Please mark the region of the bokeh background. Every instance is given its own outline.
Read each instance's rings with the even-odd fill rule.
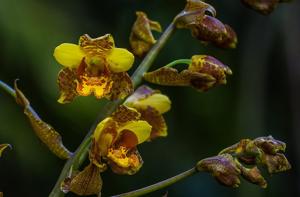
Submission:
[[[287,155],[293,167],[289,172],[266,177],[270,186],[265,190],[243,181],[239,189],[226,188],[219,185],[209,174],[199,174],[161,191],[154,193],[148,196],[162,196],[167,190],[170,197],[195,196],[254,196],[259,197],[300,196],[300,178],[299,174],[300,150],[300,59],[300,5],[298,1],[288,4],[281,4],[270,16],[263,16],[243,6],[239,0],[209,1],[217,10],[219,19],[233,27],[238,34],[239,42],[236,50],[223,50],[210,45],[206,46],[192,38],[188,30],[177,31],[164,48],[153,65],[153,69],[180,58],[188,58],[195,54],[207,54],[212,55],[231,67],[235,75],[228,77],[228,85],[215,88],[206,93],[199,93],[190,88],[183,88],[152,86],[159,89],[172,99],[172,110],[165,115],[169,126],[169,137],[142,144],[139,148],[145,163],[139,173],[133,176],[119,176],[107,171],[102,176],[104,181],[103,196],[108,196],[136,189],[170,177],[190,168],[200,159],[214,155],[223,148],[239,141],[239,139],[270,135],[287,143]],[[32,105],[44,120],[48,122],[62,134],[65,145],[73,150],[77,147],[89,129],[104,102],[93,97],[78,98],[71,104],[62,105],[56,102],[59,94],[56,79],[60,66],[53,58],[53,49],[62,42],[76,43],[80,35],[87,33],[94,37],[112,33],[118,47],[129,47],[128,39],[131,27],[135,19],[135,10],[145,11],[151,19],[160,21],[163,27],[167,26],[172,19],[184,6],[185,0],[116,0],[112,1],[46,0],[0,0],[0,79],[10,84],[17,78],[21,79],[19,85],[30,100]],[[5,152],[0,161],[0,189],[7,197],[24,196],[48,196],[59,175],[64,163],[49,152],[33,133],[21,109],[8,94],[0,90],[0,143],[11,143],[14,150]],[[135,66],[141,61],[137,59]]]

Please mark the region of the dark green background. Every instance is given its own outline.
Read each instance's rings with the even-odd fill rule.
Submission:
[[[289,172],[266,177],[270,186],[265,190],[243,181],[239,189],[227,188],[219,185],[207,174],[199,174],[150,196],[162,196],[168,189],[170,197],[187,196],[300,196],[300,180],[299,171],[300,147],[299,143],[300,137],[300,60],[300,4],[296,1],[290,4],[282,4],[269,16],[263,16],[243,6],[239,0],[211,0],[210,2],[217,10],[218,16],[223,22],[231,25],[238,32],[239,44],[236,50],[224,50],[204,45],[192,38],[188,30],[177,31],[159,55],[152,68],[161,66],[175,59],[188,58],[195,54],[208,54],[217,58],[232,68],[234,75],[228,78],[228,84],[214,89],[206,93],[199,93],[189,88],[151,86],[159,89],[172,99],[172,110],[165,115],[169,126],[169,136],[164,139],[158,139],[151,143],[145,143],[138,147],[145,162],[139,173],[133,176],[119,176],[107,171],[102,176],[104,181],[103,196],[113,195],[142,187],[170,177],[190,168],[200,159],[217,154],[219,150],[236,142],[242,138],[254,138],[260,136],[271,135],[287,143],[287,155],[293,167]],[[56,102],[59,94],[56,82],[57,73],[62,67],[53,59],[53,49],[62,42],[76,43],[80,35],[87,33],[94,37],[109,33],[113,34],[117,46],[127,48],[131,26],[135,19],[135,10],[145,11],[151,19],[160,21],[164,28],[184,6],[185,0],[156,0],[80,1],[68,0],[64,1],[54,0],[0,0],[0,79],[11,84],[16,77],[20,79],[20,87],[30,100],[32,105],[45,121],[49,122],[62,134],[64,142],[72,151],[76,148],[89,129],[103,103],[93,97],[77,98],[72,104],[62,105]],[[0,143],[11,143],[14,150],[5,152],[0,161],[0,189],[7,197],[24,196],[48,196],[64,164],[47,150],[36,137],[32,131],[22,111],[5,91],[0,91]],[[135,66],[141,61],[137,60]]]

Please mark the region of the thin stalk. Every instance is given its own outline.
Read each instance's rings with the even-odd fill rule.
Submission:
[[[190,169],[182,173],[170,178],[152,185],[146,187],[133,191],[126,193],[121,194],[113,196],[111,197],[136,197],[148,194],[149,193],[162,189],[173,184],[191,176],[197,173],[199,171],[195,168]]]
[[[187,64],[187,65],[191,64],[192,60],[191,62],[191,59],[178,59],[180,60],[176,60],[166,65],[165,67],[172,67],[179,64]]]
[[[117,101],[108,101],[101,111],[84,139],[75,152],[73,157],[68,160],[63,168],[61,173],[54,187],[49,196],[50,197],[59,197],[64,196],[64,193],[60,191],[60,186],[62,182],[67,176],[71,166],[73,166],[74,171],[80,166],[87,156],[89,147],[91,143],[91,137],[98,123],[115,111],[118,106],[124,102],[124,100],[119,100]],[[131,77],[133,82],[134,87],[138,86],[141,83],[144,72],[147,72],[150,67],[159,53],[176,28],[175,27],[173,21],[164,32],[156,43],[148,53]]]
[[[0,87],[13,97],[16,98],[16,94],[14,90],[15,89],[13,89],[8,85],[0,80]]]

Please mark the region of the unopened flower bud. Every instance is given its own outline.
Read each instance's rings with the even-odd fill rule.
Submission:
[[[196,166],[198,171],[205,171],[211,173],[216,179],[218,181],[222,184],[229,187],[238,187],[240,184],[240,180],[238,176],[239,176],[241,172],[234,160],[232,156],[229,154],[222,154],[224,155],[219,155],[217,156],[204,159],[198,162]]]

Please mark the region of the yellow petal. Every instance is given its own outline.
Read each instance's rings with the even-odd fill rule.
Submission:
[[[161,115],[169,110],[170,110],[171,104],[171,103],[170,99],[166,96],[162,94],[158,93],[156,93],[154,94],[149,96],[144,99],[139,100],[134,103],[133,106],[134,107],[143,109],[147,109],[148,107],[149,106],[155,108]]]
[[[113,119],[109,117],[107,118],[106,118],[99,123],[96,128],[93,135],[93,138],[97,140],[97,138],[98,140],[107,123]]]
[[[149,138],[151,133],[152,127],[149,123],[145,121],[140,120],[138,121],[131,121],[126,124],[118,129],[118,133],[120,133],[124,130],[128,130],[131,131],[137,136],[138,140],[138,144],[139,144],[145,141]]]
[[[106,59],[109,65],[110,70],[117,73],[120,72],[124,72],[130,69],[134,61],[134,55],[127,50],[122,48],[113,48],[107,56]]]
[[[62,65],[69,68],[76,68],[81,62],[85,55],[82,51],[78,45],[69,43],[63,43],[55,48],[54,52],[54,56],[57,61],[58,62]]]

